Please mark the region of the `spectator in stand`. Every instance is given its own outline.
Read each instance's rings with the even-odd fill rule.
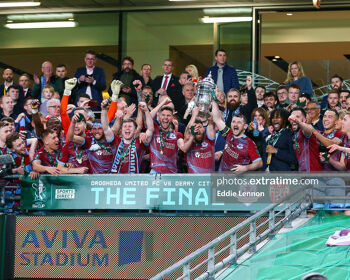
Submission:
[[[244,88],[241,92],[241,106],[247,105],[248,103],[248,94],[246,90],[245,92]]]
[[[215,58],[216,62],[215,65],[209,68],[206,74],[207,77],[210,72],[215,83],[219,89],[224,91],[226,95],[231,88],[237,89],[240,89],[240,87],[237,74],[235,68],[227,64],[226,63],[227,60],[226,51],[222,49],[218,49],[215,53]]]
[[[266,137],[264,143],[263,154],[264,168],[268,168],[269,171],[291,171],[296,169],[297,162],[294,151],[293,146],[293,132],[288,129],[288,120],[289,112],[284,109],[276,109],[270,113],[270,124],[273,128],[273,133]]]
[[[39,111],[43,113],[46,116],[48,114],[47,109],[47,102],[51,99],[53,98],[55,92],[53,87],[49,85],[44,86],[42,93],[41,104]]]
[[[119,72],[113,74],[113,80],[118,80],[122,82],[123,84],[120,91],[119,96],[124,98],[128,105],[135,104],[139,103],[138,102],[137,94],[135,89],[132,83],[136,80],[142,80],[142,78],[134,69],[134,61],[131,57],[127,56],[123,58],[122,63],[122,70]],[[111,94],[112,93],[111,89],[109,89],[109,93]]]
[[[263,145],[264,139],[268,136],[269,132],[268,128],[269,124],[269,117],[267,112],[261,107],[259,108],[255,108],[252,113],[251,118],[252,122],[249,125],[247,131],[247,136],[251,138],[257,146],[260,155],[264,154],[263,153]]]
[[[306,113],[307,113],[306,117],[306,121],[307,123],[312,125],[316,130],[323,131],[324,129],[322,121],[322,118],[320,118],[320,105],[314,101],[311,101],[307,104],[306,109]]]
[[[66,65],[62,64],[58,64],[56,67],[56,76],[63,79],[64,82],[66,80],[70,78],[67,77],[67,70]]]
[[[300,86],[297,84],[291,84],[288,89],[288,101],[289,105],[286,108],[286,110],[290,111],[294,108],[297,107],[297,104],[296,104],[299,98],[300,94]]]
[[[18,99],[20,99],[19,94],[20,96],[20,88],[18,85],[12,84],[14,85],[9,86],[7,91],[7,95],[11,97],[14,107],[13,111],[15,115],[18,115],[23,112],[23,103]]]
[[[102,92],[106,87],[106,81],[105,74],[103,69],[95,66],[96,62],[96,52],[90,50],[85,53],[85,66],[81,67],[76,70],[75,77],[79,80],[76,86],[75,99],[75,104],[79,97],[81,93],[85,93],[89,95],[91,99],[96,101],[99,105],[102,101]],[[98,110],[99,106],[93,109]]]
[[[34,83],[31,94],[33,98],[41,100],[42,98],[42,94],[43,88],[47,85],[51,85],[54,89],[56,91],[62,96],[64,88],[63,79],[62,79],[58,77],[53,74],[53,67],[51,62],[49,61],[45,61],[42,65],[42,74],[40,78],[36,75],[33,76],[34,80]]]
[[[147,86],[152,87],[152,83],[153,81],[151,77],[152,72],[151,65],[149,64],[143,64],[141,68],[141,69],[140,73],[142,78],[141,80],[143,85]]]
[[[191,74],[192,82],[196,84],[197,84],[198,81],[202,79],[202,77],[199,77],[199,73],[197,67],[195,65],[191,64],[185,67],[185,71],[189,73],[190,76]]]
[[[14,83],[13,78],[13,70],[8,68],[3,71],[3,75],[4,83],[0,85],[0,97],[7,94],[8,88],[13,85],[13,86],[17,86],[19,89],[19,103],[22,104],[24,98],[23,89],[20,85]]]
[[[346,101],[347,99],[350,95],[350,91],[345,89],[339,89],[340,96],[340,100],[339,100],[341,107],[341,109],[347,109]]]
[[[7,95],[4,96],[0,97],[0,106],[1,110],[0,115],[0,119],[2,119],[4,117],[10,117],[16,120],[17,116],[14,112],[14,106],[13,101],[11,97]]]
[[[263,98],[264,102],[264,106],[263,104],[262,108],[265,109],[268,114],[275,109],[277,103],[277,99],[276,95],[272,92],[269,92],[265,93]]]
[[[255,93],[257,101],[257,105],[258,107],[262,107],[264,104],[264,95],[266,92],[266,88],[263,86],[258,85],[255,89]]]
[[[339,90],[343,88],[344,87],[343,78],[336,74],[331,78],[331,89],[334,90]],[[328,94],[324,96],[323,97],[321,104],[321,110],[327,107],[328,101]]]
[[[49,100],[48,100],[46,104],[47,106],[47,113],[46,118],[49,119],[52,117],[54,117],[60,119],[60,100],[53,98]]]
[[[240,105],[241,103],[241,92],[235,89],[231,89],[227,94],[227,104],[226,108],[224,112],[224,120],[228,128],[231,123],[233,114],[243,114],[248,122],[250,122],[251,113],[257,106],[256,100],[256,96],[253,89],[252,88],[252,81],[251,76],[247,76],[245,90],[247,91],[248,95],[248,104],[246,105]]]
[[[182,88],[186,83],[191,82],[192,82],[192,78],[191,78],[189,73],[186,71],[181,73],[179,79],[179,83],[181,84]]]
[[[329,109],[333,109],[339,111],[341,107],[340,103],[339,102],[339,92],[337,89],[333,89],[328,93],[327,100],[327,106],[321,110],[321,116],[323,116],[325,112]]]
[[[279,85],[276,91],[278,100],[278,104],[276,106],[277,109],[285,108],[289,105],[288,96],[288,87],[284,85]]]
[[[158,105],[159,96],[168,95],[172,101],[175,107],[175,110],[180,118],[181,120],[184,114],[183,110],[185,103],[185,99],[182,93],[182,88],[177,77],[172,74],[173,68],[173,62],[169,59],[165,59],[162,66],[163,75],[155,78],[153,82],[152,89],[154,93],[154,98],[152,106],[155,107]]]
[[[312,85],[311,81],[305,74],[302,66],[300,62],[296,61],[289,64],[288,69],[287,77],[285,81],[285,85],[289,86],[293,84],[298,84],[300,88],[300,92],[301,94],[305,93],[310,95],[311,97],[313,94]]]
[[[22,87],[23,91],[24,98],[31,96],[31,88],[29,87],[30,85],[30,77],[27,73],[23,74],[19,77],[19,85]]]
[[[346,110],[350,111],[350,97],[349,95],[346,99]]]

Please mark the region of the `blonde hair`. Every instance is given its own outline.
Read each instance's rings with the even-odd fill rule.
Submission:
[[[224,92],[224,91],[217,89],[217,95],[220,94],[224,97],[224,101],[222,105],[224,105],[225,109],[227,105],[227,98],[225,93]],[[220,102],[219,104],[221,104]]]
[[[293,77],[291,73],[291,66],[293,65],[297,65],[299,70],[298,75],[299,78],[304,77],[306,76],[303,69],[302,65],[299,61],[295,61],[291,63],[288,66],[288,70],[287,77],[284,83],[289,83],[294,81]]]
[[[55,92],[55,91],[53,87],[50,85],[46,85],[43,87],[43,91],[45,89],[49,89],[49,90],[52,94],[53,96]]]
[[[198,80],[198,76],[199,76],[197,67],[195,65],[191,64],[189,66],[188,64],[185,68],[185,69],[187,72],[191,72],[194,79]],[[189,69],[190,69],[190,71],[186,70]]]

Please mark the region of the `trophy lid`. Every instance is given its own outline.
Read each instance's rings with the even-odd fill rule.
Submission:
[[[210,71],[207,77],[206,77],[202,80],[197,83],[200,84],[209,86],[212,86],[214,89],[216,85],[213,79],[212,78],[211,71]]]

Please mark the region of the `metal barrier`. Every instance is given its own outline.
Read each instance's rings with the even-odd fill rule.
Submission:
[[[195,279],[214,279],[215,273],[228,265],[235,264],[238,258],[247,252],[256,253],[257,244],[266,238],[271,238],[274,234],[277,228],[283,225],[290,226],[292,220],[301,214],[306,214],[306,209],[310,207],[311,202],[309,194],[292,203],[288,203],[280,210],[276,212],[276,207],[281,207],[281,203],[285,202],[300,191],[300,189],[280,201],[265,208],[247,219],[242,223],[233,228],[207,244],[152,278],[150,280],[155,280],[162,279],[176,271],[182,269],[182,276],[176,279],[183,279],[188,280],[193,279],[193,273],[203,266],[207,264],[207,271]],[[206,259],[191,269],[191,262],[207,253]],[[249,225],[251,230],[237,239],[237,232],[248,225]],[[226,251],[230,251],[228,257],[216,262],[214,258]],[[249,242],[240,248],[237,248],[237,243],[241,240],[249,236]],[[229,240],[229,245],[223,247],[219,251],[215,252],[215,247],[227,240]],[[257,236],[257,230],[268,223],[268,229],[261,234]],[[268,216],[267,220],[257,226],[257,219],[264,216]],[[285,215],[279,222],[275,223],[275,218],[283,214]],[[310,188],[304,187],[303,191]]]

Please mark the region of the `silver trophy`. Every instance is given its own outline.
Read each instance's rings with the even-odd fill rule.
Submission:
[[[210,72],[206,78],[201,81],[200,80],[197,84],[195,102],[196,106],[201,108],[200,111],[200,115],[208,117],[210,114],[209,107],[210,107],[212,99],[212,92],[215,90],[216,86]]]

